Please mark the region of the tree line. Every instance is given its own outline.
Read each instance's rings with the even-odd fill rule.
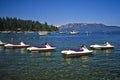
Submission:
[[[8,18],[10,17],[3,18],[5,17],[1,18],[0,16],[0,31],[58,31],[58,28],[57,27],[52,25],[48,25],[47,22],[43,23],[41,23],[38,21],[27,20],[17,19],[16,17],[14,18]]]

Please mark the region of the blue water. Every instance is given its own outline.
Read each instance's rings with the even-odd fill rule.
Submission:
[[[118,31],[116,32],[110,32],[88,33],[90,34],[81,33],[77,35],[63,34],[56,33],[54,32],[47,36],[39,36],[38,33],[27,33],[29,34],[21,33],[0,33],[0,40],[7,43],[12,43],[17,44],[21,41],[26,42],[24,43],[29,44],[32,46],[37,46],[41,45],[45,42],[47,42],[54,46],[56,46],[56,50],[51,52],[46,52],[38,53],[40,52],[31,53],[27,52],[26,48],[10,49],[6,49],[2,46],[0,46],[0,80],[120,80],[120,35],[119,37],[120,32]],[[64,49],[68,48],[79,49],[80,45],[85,44],[90,50],[89,46],[92,44],[96,43],[100,44],[105,42],[103,41],[108,41],[115,46],[115,49],[111,50],[106,50],[100,51],[95,50],[92,56],[84,56],[77,58],[64,58],[61,54],[60,52]]]

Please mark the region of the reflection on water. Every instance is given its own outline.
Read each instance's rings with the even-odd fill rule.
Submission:
[[[86,67],[84,68],[88,67],[87,61],[88,61],[89,56],[83,56],[79,59],[81,59],[81,63],[82,67]]]
[[[43,52],[35,51],[33,51],[31,52],[28,53],[32,55],[39,54],[42,56],[46,57],[50,57],[54,52],[55,51],[41,51]]]
[[[113,50],[111,49],[107,49],[103,51],[105,51],[105,53],[112,53]]]
[[[47,51],[45,52],[40,53],[44,56],[49,57],[52,55],[52,52],[48,51],[47,53]]]
[[[3,48],[3,46],[0,46],[0,52],[2,52]]]
[[[110,49],[109,49],[105,50],[106,57],[107,56],[109,56],[112,52],[114,50]]]
[[[5,48],[5,52],[8,53],[14,52],[24,54],[26,49],[27,48],[21,48],[11,49],[13,48],[9,49],[10,48]]]
[[[97,53],[102,52],[106,54],[106,56],[110,55],[112,53],[113,49],[107,49],[103,50],[94,50],[93,53]]]
[[[90,56],[81,56],[81,58],[80,58],[82,63],[86,62],[87,60],[88,62],[88,57]]]
[[[64,58],[68,64],[72,64],[72,58]]]
[[[85,64],[88,60],[89,56],[83,56],[79,57],[76,58],[74,57],[75,58],[66,57],[67,58],[63,57],[68,64],[70,64],[74,63],[74,60],[77,59],[80,63],[81,61],[81,65],[82,63],[84,67],[84,62]]]
[[[20,53],[23,54],[25,53],[26,48],[20,48]]]
[[[5,52],[8,53],[12,52],[13,50],[14,49],[9,49],[5,48]]]

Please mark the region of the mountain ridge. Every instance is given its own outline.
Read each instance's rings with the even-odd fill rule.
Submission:
[[[107,25],[100,23],[69,23],[64,25],[58,26],[61,27],[65,27],[70,26],[68,27],[75,26],[83,27],[90,26],[107,26]]]
[[[69,31],[67,32],[74,30],[76,30],[82,32],[88,31],[93,32],[102,32],[106,31],[104,32],[108,31],[106,32],[111,31],[120,31],[120,27],[118,26],[110,26],[100,23],[70,23],[63,25],[59,26],[59,30],[62,31]]]

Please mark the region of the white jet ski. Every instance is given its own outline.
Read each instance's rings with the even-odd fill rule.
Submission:
[[[46,42],[44,46],[40,46],[28,47],[27,50],[30,51],[44,51],[55,50],[56,48],[56,47],[51,46],[47,43]]]
[[[7,43],[5,43],[0,40],[0,46],[2,46],[6,44]]]
[[[70,57],[75,57],[80,56],[91,55],[93,51],[92,50],[88,50],[85,46],[81,46],[83,47],[79,50],[69,49],[61,51],[61,54],[62,52],[63,56]]]
[[[6,48],[22,48],[29,47],[31,45],[27,45],[22,42],[19,43],[21,44],[7,44],[3,46]]]
[[[90,48],[95,49],[113,49],[114,47],[114,46],[107,42],[104,42],[106,43],[101,45],[99,44],[90,45]]]

